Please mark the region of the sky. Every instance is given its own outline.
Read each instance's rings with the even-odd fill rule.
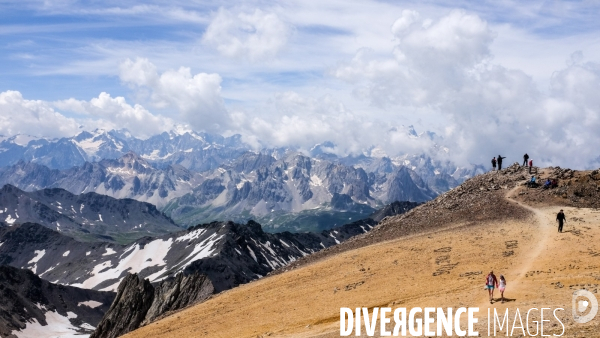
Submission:
[[[0,11],[0,136],[23,134],[51,138],[72,136],[84,130],[127,128],[140,139],[178,127],[226,135],[241,134],[244,140],[257,148],[287,146],[309,149],[316,144],[331,140],[336,146],[332,151],[340,155],[382,152],[392,156],[424,153],[461,164],[486,164],[499,153],[510,163],[519,161],[527,151],[536,165],[587,168],[600,168],[600,29],[598,1],[314,1],[99,1],[1,1]],[[412,125],[420,137],[409,132]]]

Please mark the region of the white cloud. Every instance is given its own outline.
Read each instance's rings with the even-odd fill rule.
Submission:
[[[385,58],[368,49],[359,50],[351,61],[340,65],[331,72],[336,77],[354,85],[355,96],[376,106],[403,111],[410,107],[425,111],[429,108],[445,121],[444,142],[458,163],[488,163],[488,159],[499,154],[507,156],[510,163],[520,160],[523,153],[528,152],[539,165],[574,165],[578,167],[589,167],[598,155],[595,144],[599,143],[600,98],[593,93],[600,84],[600,67],[594,63],[583,63],[581,53],[574,53],[566,68],[553,73],[550,93],[541,92],[531,77],[521,70],[509,69],[493,63],[490,47],[496,37],[487,23],[476,15],[460,11],[454,11],[436,20],[427,19],[412,11],[404,11],[391,27],[396,40],[393,53]],[[432,116],[422,115],[426,119],[432,120]],[[583,155],[574,159],[574,153]]]
[[[290,34],[290,29],[286,23],[280,19],[276,13],[272,12],[266,12],[256,8],[253,12],[231,11],[221,7],[203,35],[203,41],[210,46],[214,47],[218,52],[227,57],[240,58],[246,58],[253,61],[268,59],[274,56],[285,46]]]
[[[41,137],[58,137],[72,135],[78,132],[79,128],[79,123],[72,118],[68,118],[57,112],[46,102],[38,100],[25,100],[19,91],[6,91],[0,93],[0,134],[8,136],[19,134],[24,134]]]
[[[374,145],[378,145],[390,155],[394,156],[403,153],[420,153],[430,151],[435,143],[427,137],[416,138],[409,133],[408,127],[378,120],[368,116],[362,116],[346,108],[344,104],[329,95],[325,95],[318,98],[305,97],[294,92],[286,92],[277,94],[271,104],[264,107],[263,115],[252,115],[242,112],[236,112],[232,114],[232,126],[244,136],[244,140],[258,148],[265,146],[273,147],[293,145],[305,150],[312,148],[315,144],[330,141],[336,144],[335,153],[342,156],[350,154],[361,154],[367,151]]]
[[[217,74],[200,73],[192,75],[190,68],[181,67],[177,70],[168,70],[159,74],[155,66],[147,59],[139,58],[133,61],[129,59],[120,64],[120,77],[122,81],[133,86],[138,92],[142,98],[146,93],[149,97],[150,102],[154,107],[166,111],[178,111],[178,118],[198,130],[210,130],[217,131],[222,129],[228,125],[229,119],[221,94],[221,77]]]
[[[90,126],[86,129],[94,129],[92,126],[101,127],[108,130],[125,128],[130,130],[133,134],[139,137],[148,137],[175,128],[175,123],[172,119],[151,113],[139,104],[129,105],[123,97],[112,97],[107,93],[103,92],[96,98],[86,101],[71,99],[54,102],[53,106],[61,110],[72,112],[82,115],[84,117],[79,121],[85,126]]]

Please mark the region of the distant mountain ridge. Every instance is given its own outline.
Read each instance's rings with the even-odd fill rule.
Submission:
[[[423,154],[390,158],[382,150],[374,148],[362,155],[341,157],[334,155],[335,144],[328,142],[315,146],[308,154],[292,148],[264,149],[256,153],[236,135],[229,137],[189,131],[175,131],[154,136],[144,141],[131,136],[127,131],[98,131],[83,132],[74,137],[51,141],[17,137],[7,138],[0,143],[0,162],[8,166],[0,167],[0,184],[10,184],[28,191],[56,187],[65,189],[75,194],[94,192],[117,198],[130,198],[154,204],[181,225],[187,226],[219,220],[231,220],[242,222],[252,219],[258,221],[269,231],[317,231],[366,217],[377,208],[394,201],[426,201],[456,186],[466,179],[484,171],[482,167],[459,168],[450,162],[441,162]],[[409,126],[406,131],[410,137],[435,137],[426,133],[418,134]],[[440,146],[432,151],[443,152],[448,151]],[[58,146],[69,148],[53,151]]]
[[[63,189],[57,188],[27,192],[7,184],[0,189],[0,220],[5,222],[9,226],[19,223],[34,222],[82,241],[102,241],[126,243],[142,237],[159,235],[182,230],[171,219],[156,209],[154,205],[137,201],[132,199],[117,199],[107,196],[94,193],[75,195]]]

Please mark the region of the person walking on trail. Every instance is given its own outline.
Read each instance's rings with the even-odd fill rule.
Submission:
[[[503,157],[500,155],[498,155],[497,160],[498,166],[498,170],[501,170],[502,168],[502,160],[507,157]]]
[[[528,162],[529,156],[526,152],[523,157],[524,161],[523,160],[523,165],[521,166],[527,166]]]
[[[504,298],[504,293],[506,286],[506,281],[504,276],[502,275],[500,275],[499,283],[499,287],[498,288],[501,293],[501,303],[504,303],[505,299]]]
[[[495,156],[491,161],[493,169],[494,172],[496,170],[496,166],[497,162]]]
[[[557,215],[556,217],[556,221],[558,221],[558,232],[561,233],[562,233],[563,225],[564,222],[566,222],[566,218],[564,214],[562,208]]]
[[[493,272],[494,271],[490,271],[486,278],[486,289],[488,290],[490,303],[491,305],[493,302],[493,298],[494,288],[498,286],[498,281],[496,277]]]
[[[529,159],[529,172],[531,175],[532,170],[533,162],[532,158],[530,161]]]

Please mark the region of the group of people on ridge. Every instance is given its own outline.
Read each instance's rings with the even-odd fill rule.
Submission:
[[[500,155],[496,156],[498,157],[494,157],[491,161],[493,169],[494,170],[496,170],[496,166],[498,167],[498,171],[503,169],[502,168],[502,160],[507,157],[503,157]],[[523,157],[523,162],[522,166],[525,167],[529,167],[529,172],[530,174],[533,166],[533,160],[529,158],[529,156],[526,152]]]

